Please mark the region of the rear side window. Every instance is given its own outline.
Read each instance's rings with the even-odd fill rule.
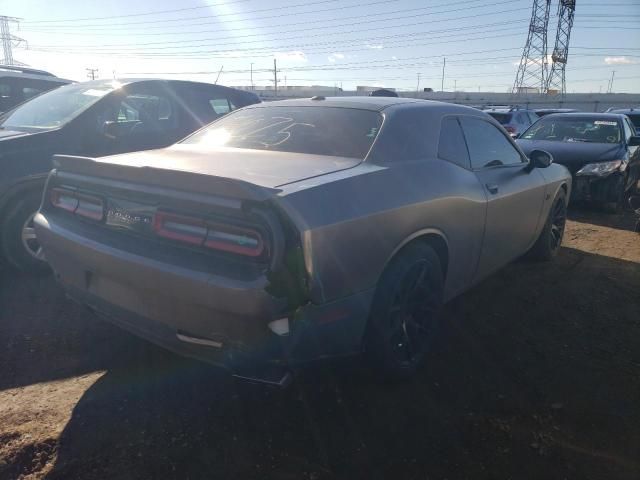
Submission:
[[[456,164],[464,168],[470,168],[470,160],[462,130],[456,117],[445,117],[442,121],[438,146],[438,157]]]
[[[204,88],[201,86],[185,87],[180,88],[180,97],[186,101],[186,106],[190,114],[195,116],[201,124],[207,124],[236,109],[236,107],[230,98],[221,89],[215,88]]]
[[[378,112],[358,109],[323,107],[301,107],[268,106],[242,110],[232,113],[184,140],[183,143],[251,149],[347,157],[364,159],[373,144],[382,123],[382,115]]]
[[[421,108],[408,108],[391,113],[375,146],[375,156],[382,161],[389,162],[424,159],[428,157],[429,147],[426,134],[429,128],[428,119]]]
[[[494,125],[489,122],[478,118],[468,117],[461,117],[461,123],[468,148],[472,166],[475,169],[494,166],[519,164],[523,161],[518,151],[502,132]]]

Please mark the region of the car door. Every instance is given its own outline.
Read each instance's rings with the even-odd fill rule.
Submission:
[[[471,161],[472,169],[485,190],[487,198],[485,232],[476,279],[482,278],[526,252],[534,240],[545,196],[545,181],[539,170],[526,170],[527,160],[508,137],[496,126],[488,120],[476,117],[465,116],[460,119]]]

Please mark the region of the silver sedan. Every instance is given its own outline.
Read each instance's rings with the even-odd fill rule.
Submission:
[[[528,159],[494,118],[476,109],[436,102],[396,98],[316,98],[265,103],[241,109],[213,123],[170,148],[95,159],[57,156],[35,224],[47,258],[69,295],[126,329],[175,351],[232,369],[235,375],[282,383],[290,366],[321,358],[366,352],[375,366],[387,375],[406,376],[415,371],[433,339],[441,305],[524,253],[547,261],[559,252],[572,180],[568,171],[543,151],[531,151]]]

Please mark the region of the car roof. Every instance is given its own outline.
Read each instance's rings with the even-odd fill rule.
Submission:
[[[608,113],[613,113],[626,114],[631,113],[636,114],[640,114],[640,108],[635,108],[631,108],[611,109]]]
[[[477,112],[478,111],[470,107],[437,101],[417,99],[413,98],[356,96],[345,96],[343,97],[316,97],[301,99],[294,99],[274,101],[269,101],[254,105],[244,108],[264,108],[269,106],[288,107],[313,107],[317,106],[359,109],[375,111],[381,111],[390,107],[411,106],[419,106],[434,109],[442,109],[448,112],[452,110],[471,111]]]
[[[616,113],[579,112],[578,112],[572,112],[568,113],[557,113],[546,115],[543,119],[560,117],[565,118],[569,117],[574,118],[592,118],[604,120],[608,119],[613,120],[618,120],[625,116],[624,114]]]

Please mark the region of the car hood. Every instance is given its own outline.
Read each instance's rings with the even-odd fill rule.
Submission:
[[[298,181],[354,167],[361,163],[360,159],[286,152],[203,146],[194,144],[178,144],[164,149],[137,152],[93,159],[93,173],[99,175],[103,173],[109,176],[109,172],[114,172],[114,167],[120,166],[137,169],[148,169],[189,173],[200,175],[238,180],[262,187],[274,188]]]
[[[618,144],[592,143],[586,142],[570,142],[518,139],[517,142],[527,156],[533,149],[538,149],[547,151],[553,155],[554,162],[566,166],[570,171],[574,172],[581,168],[586,164],[614,160],[619,159],[623,153],[623,147]]]

